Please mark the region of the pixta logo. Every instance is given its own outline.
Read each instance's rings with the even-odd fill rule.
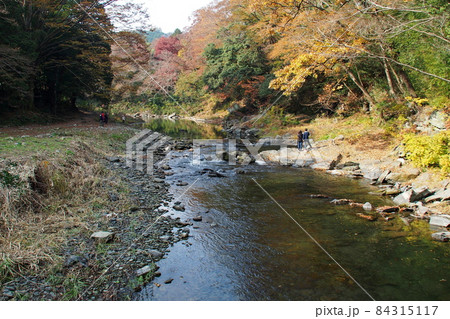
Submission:
[[[167,145],[171,138],[163,135],[159,133],[148,130],[144,130],[139,133],[127,141],[126,144],[127,166],[134,169],[145,172],[150,175],[153,175],[154,161],[154,152],[158,149]]]

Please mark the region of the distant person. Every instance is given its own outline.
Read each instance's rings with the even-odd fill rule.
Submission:
[[[303,133],[300,129],[297,135],[298,146],[298,150],[302,150],[303,146]]]
[[[100,115],[99,121],[102,127],[104,125],[105,121],[105,119],[106,115],[103,111]]]
[[[309,148],[312,148],[310,141],[309,142],[310,136],[310,131],[309,133],[308,129],[305,129],[304,133],[303,131],[303,140],[305,147],[306,150],[306,146],[309,146]]]
[[[106,112],[104,114],[104,124],[107,125],[108,123],[108,116]]]
[[[126,120],[126,116],[124,115],[123,114],[121,120],[122,118],[122,123],[125,124]]]

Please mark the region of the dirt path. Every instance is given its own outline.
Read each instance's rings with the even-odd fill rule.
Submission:
[[[39,124],[33,124],[21,126],[13,127],[0,127],[0,134],[4,134],[8,136],[16,137],[21,136],[36,136],[49,133],[55,130],[62,129],[76,128],[85,129],[95,129],[116,128],[121,126],[121,124],[115,123],[110,123],[105,127],[100,126],[98,119],[98,114],[91,112],[85,112],[81,111],[72,115],[74,116],[62,122],[45,125]]]

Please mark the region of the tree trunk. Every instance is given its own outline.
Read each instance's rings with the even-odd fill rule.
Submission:
[[[389,92],[391,96],[395,98],[397,97],[395,92],[392,79],[386,59],[381,59],[383,60],[383,64],[387,80],[389,87]]]
[[[395,69],[392,65],[389,65],[390,69],[390,70],[394,76],[397,84],[397,86],[401,92],[404,96],[406,95],[406,91],[402,84],[402,80],[401,82],[400,78]]]
[[[364,87],[358,80],[352,71],[350,71],[347,67],[346,70],[348,74],[352,80],[362,92],[364,97],[368,102],[371,109],[373,109],[375,106],[375,102],[368,92]]]
[[[398,72],[398,74],[409,95],[414,98],[418,97],[413,86],[409,79],[408,75],[402,70],[400,69]]]

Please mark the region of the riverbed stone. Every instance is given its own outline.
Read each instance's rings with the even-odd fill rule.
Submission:
[[[387,213],[398,212],[400,209],[400,207],[396,206],[382,206],[375,209],[380,213]]]
[[[447,190],[440,190],[435,193],[435,194],[424,199],[425,202],[428,203],[441,200],[441,201],[448,200],[450,199],[450,189],[445,189]]]
[[[432,239],[436,241],[445,242],[449,242],[450,238],[450,232],[437,232],[432,234]]]
[[[199,222],[202,221],[202,216],[197,216],[193,218],[193,221]]]
[[[440,111],[435,111],[430,115],[429,120],[429,124],[434,128],[440,130],[445,130],[446,128],[446,124],[448,117],[444,112]]]
[[[386,178],[390,173],[390,170],[385,170],[379,177],[376,182],[377,185],[384,183],[384,182]]]
[[[371,211],[373,208],[374,207],[370,204],[372,203],[366,202],[363,206],[362,208],[367,211]]]
[[[368,167],[364,166],[360,168],[364,178],[374,181],[378,180],[383,172],[378,168],[376,167]]]
[[[154,270],[154,266],[152,265],[147,265],[137,270],[136,271],[136,275],[137,277],[145,275],[153,271]]]
[[[103,231],[99,231],[92,234],[91,237],[93,239],[97,242],[102,243],[106,243],[111,241],[114,239],[115,235],[113,232]]]
[[[413,179],[420,175],[421,171],[419,169],[413,168],[410,168],[406,169],[401,170],[403,171],[397,172],[391,172],[386,178],[386,180],[390,183],[394,184],[398,182],[402,183],[403,182],[408,182]]]
[[[178,211],[185,211],[185,206],[181,205],[174,205],[173,208]]]
[[[311,168],[315,170],[323,171],[327,171],[332,169],[332,161],[323,161],[325,162],[321,162],[311,165]]]
[[[349,199],[335,199],[331,201],[332,204],[337,205],[347,205],[351,203],[353,203],[353,201]]]
[[[422,187],[418,189],[413,189],[413,193],[411,197],[411,200],[412,202],[419,201],[433,194],[434,192],[429,190],[427,187]]]
[[[186,182],[179,182],[175,185],[178,186],[185,186],[190,185]]]
[[[445,227],[449,227],[450,225],[450,215],[432,215],[434,216],[430,216],[430,225],[437,226]]]
[[[163,253],[157,250],[151,249],[152,250],[148,250],[148,253],[154,258],[161,258],[165,255]]]
[[[407,191],[400,194],[396,196],[393,200],[397,205],[408,205],[410,202],[411,204],[411,198],[413,195],[413,190],[411,189]]]

